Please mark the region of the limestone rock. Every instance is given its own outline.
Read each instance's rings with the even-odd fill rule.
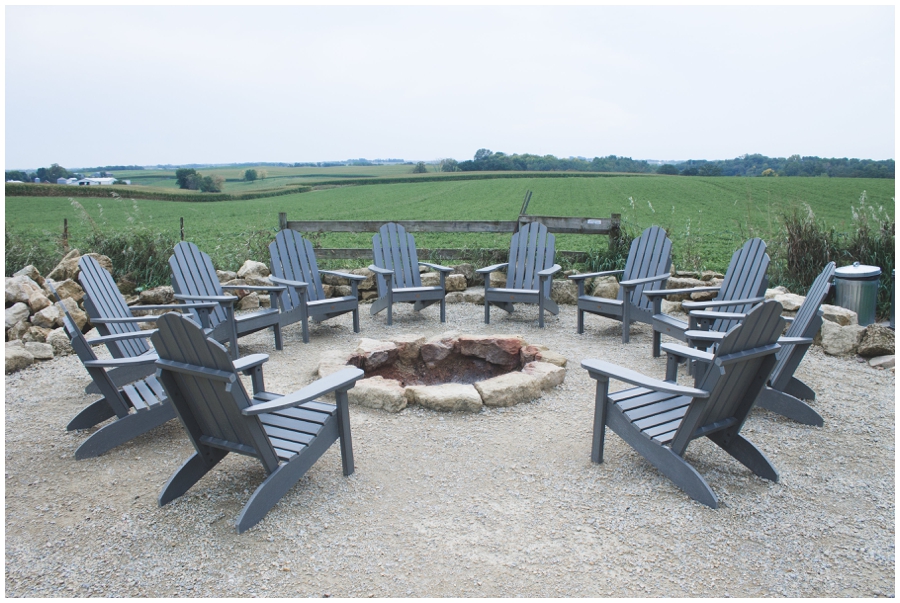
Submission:
[[[334,294],[335,287],[331,285],[325,284],[323,284],[322,287],[325,298],[330,298],[334,297],[335,292]]]
[[[872,358],[868,361],[869,365],[875,368],[880,368],[887,369],[895,367],[895,356],[892,354],[888,355],[877,356]]]
[[[28,295],[22,287],[23,278],[19,277],[5,277],[5,294],[6,304],[27,303],[28,299]]]
[[[682,306],[680,301],[670,301],[666,299],[661,299],[661,312],[664,314],[675,314],[684,313]]]
[[[366,291],[373,291],[377,290],[377,285],[375,279],[375,273],[367,268],[361,268],[359,269],[353,269],[347,272],[357,275],[366,276],[365,280],[360,282],[357,289],[361,292]]]
[[[22,335],[21,340],[26,343],[31,342],[45,343],[47,337],[52,331],[52,329],[32,326]]]
[[[440,272],[425,272],[420,275],[421,282],[421,286],[426,287],[435,287],[440,285]]]
[[[378,298],[377,291],[373,290],[367,291],[360,291],[360,302],[370,302]]]
[[[453,351],[454,345],[453,338],[441,335],[428,340],[420,346],[420,355],[426,365],[433,368],[434,364],[446,358]]]
[[[71,343],[65,332],[64,328],[60,327],[53,330],[46,336],[46,342],[52,346],[55,356],[62,356],[74,353]]]
[[[237,273],[232,271],[216,270],[216,274],[219,282],[221,283],[225,283],[229,281],[233,280],[237,278]]]
[[[782,286],[778,286],[778,287],[767,289],[765,293],[765,299],[768,300],[775,299],[777,296],[782,295],[789,293],[789,292],[786,288]]]
[[[836,323],[824,320],[820,333],[821,344],[826,354],[833,355],[844,355],[854,353],[857,351],[860,341],[866,329],[858,325],[841,326]]]
[[[61,299],[72,298],[75,302],[79,303],[83,300],[85,293],[81,286],[71,279],[67,279],[59,283],[54,282],[53,285],[58,295]]]
[[[690,294],[690,299],[693,301],[709,301],[714,299],[718,293],[718,291],[698,291]]]
[[[551,350],[540,350],[536,356],[535,360],[555,365],[561,367],[565,367],[567,363],[567,358],[556,352]]]
[[[245,278],[249,276],[262,277],[268,277],[271,273],[267,265],[261,262],[250,260],[246,260],[237,273],[237,278]]]
[[[876,324],[871,324],[866,327],[858,348],[858,354],[867,358],[888,355],[893,355],[895,351],[895,340],[894,331],[887,327]]]
[[[399,355],[399,350],[397,345],[391,342],[377,340],[366,338],[362,338],[358,346],[350,358],[350,363],[366,371],[370,371],[386,364],[394,362]]]
[[[76,324],[77,328],[83,331],[88,323],[89,322],[88,315],[79,307],[75,301],[70,298],[64,298],[61,302],[68,312]],[[61,311],[59,314],[58,323],[54,326],[59,327],[63,327],[63,315]]]
[[[566,374],[566,370],[560,366],[546,362],[534,361],[527,364],[523,367],[522,372],[535,378],[543,391],[547,391],[563,383]]]
[[[397,347],[399,360],[408,364],[413,364],[419,356],[421,346],[426,342],[426,338],[421,336],[411,335],[399,335],[391,338],[390,342]]]
[[[235,305],[238,310],[256,310],[260,308],[260,297],[257,292],[254,291],[245,296]]]
[[[475,284],[476,274],[474,266],[469,263],[464,263],[453,266],[452,265],[453,271],[450,275],[461,275],[465,278],[467,286]]]
[[[458,411],[479,412],[482,407],[482,399],[476,387],[466,384],[447,383],[433,386],[407,386],[406,394],[410,401],[423,407],[439,411]]]
[[[326,284],[332,286],[349,286],[350,283],[349,279],[335,275],[325,273],[320,275],[322,284]]]
[[[30,320],[33,325],[52,329],[62,325],[62,314],[57,305],[54,304],[43,309],[32,316]]]
[[[327,350],[319,356],[319,362],[317,370],[317,374],[318,378],[323,378],[348,367],[350,356],[342,352],[334,350]]]
[[[6,330],[6,337],[8,341],[19,340],[23,337],[32,326],[28,319],[26,318]]]
[[[775,296],[774,300],[781,303],[784,312],[796,312],[805,300],[806,297],[790,293],[786,293]]]
[[[133,295],[135,292],[138,284],[133,280],[133,276],[129,274],[121,277],[116,283],[116,286],[122,295],[125,296]]]
[[[461,291],[454,291],[456,292],[447,293],[445,296],[445,302],[448,304],[452,304],[461,303],[465,302],[465,294]]]
[[[489,278],[489,283],[491,288],[505,288],[506,284],[507,278],[505,273],[500,271],[495,271],[490,273]]]
[[[47,279],[55,281],[63,281],[67,279],[77,280],[80,270],[78,263],[82,255],[77,249],[72,249],[51,272],[46,275]],[[103,268],[112,273],[113,268],[111,259],[107,256],[95,253],[83,254],[95,259]]]
[[[175,302],[174,293],[174,289],[170,286],[162,286],[146,290],[140,293],[140,303],[147,305],[158,305],[171,304]]]
[[[407,397],[399,381],[378,376],[357,381],[355,386],[347,392],[350,403],[370,408],[383,409],[390,412],[398,412],[406,408],[408,402]]]
[[[15,272],[13,276],[26,276],[36,283],[39,286],[43,286],[44,282],[44,278],[40,274],[34,265],[29,265],[16,272]]]
[[[479,382],[474,384],[485,406],[498,407],[511,406],[519,402],[531,401],[540,397],[541,391],[538,380],[530,375],[520,372],[512,372]]]
[[[446,277],[445,284],[445,288],[447,292],[455,292],[464,291],[467,287],[467,280],[464,275],[456,274],[450,274]]]
[[[35,360],[51,360],[54,356],[54,351],[52,345],[40,342],[25,342],[25,350],[32,355]]]
[[[51,305],[51,301],[43,289],[34,284],[23,284],[23,290],[27,293],[28,297],[27,303],[31,312],[34,313],[39,311]]]
[[[573,305],[577,303],[577,285],[574,281],[566,280],[553,280],[551,284],[551,299],[558,304]]]
[[[724,279],[724,275],[720,273],[710,270],[706,270],[701,272],[699,276],[699,280],[707,283],[714,280],[719,279]]]
[[[483,287],[476,287],[478,288],[467,289],[463,294],[464,299],[467,303],[471,303],[479,305],[484,305],[484,291]]]
[[[22,302],[16,302],[15,304],[5,310],[5,327],[8,329],[20,322],[27,320],[30,314],[29,306]]]
[[[619,288],[620,288],[618,280],[615,276],[602,276],[594,279],[593,285],[590,295],[607,299],[617,299]]]
[[[841,326],[858,325],[858,316],[856,312],[839,306],[823,304],[819,307],[823,312],[823,320],[833,322]]]
[[[675,289],[694,288],[704,286],[708,286],[708,284],[698,279],[692,278],[674,277],[670,277],[667,282],[666,289]],[[682,301],[691,299],[692,293],[684,293],[666,296],[669,301]]]
[[[459,336],[459,353],[466,356],[474,356],[496,365],[511,367],[518,365],[520,357],[520,351],[525,342],[521,338],[515,337],[489,336]]]
[[[332,295],[334,297],[348,297],[352,295],[352,287],[349,285],[334,285]]]
[[[5,370],[7,375],[27,367],[34,363],[34,356],[25,349],[23,345],[7,345],[5,349]]]

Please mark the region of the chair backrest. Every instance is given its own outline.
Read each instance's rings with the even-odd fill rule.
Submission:
[[[754,307],[742,322],[730,329],[720,343],[705,375],[697,379],[697,387],[709,391],[710,395],[705,403],[693,403],[684,418],[672,443],[673,449],[683,449],[691,439],[725,428],[734,427],[736,431],[740,429],[756,398],[766,381],[775,361],[774,355],[779,349],[777,342],[783,331],[785,320],[781,317],[782,305],[774,300],[769,300]]]
[[[761,238],[752,238],[733,254],[719,291],[715,299],[717,301],[737,300],[763,296],[768,286],[767,270],[770,260],[766,250],[766,244]],[[739,313],[747,313],[756,304],[750,303],[739,303],[722,307],[715,307],[716,311]],[[724,320],[720,319],[713,322],[712,329],[723,332],[738,324],[739,320]]]
[[[306,294],[309,301],[325,299],[325,295],[318,270],[316,259],[312,243],[297,232],[289,229],[279,231],[274,240],[269,246],[271,261],[271,272],[274,277],[308,283]],[[283,306],[284,311],[289,311],[297,307],[300,302],[300,297],[296,290],[288,286],[282,294]]]
[[[92,319],[103,318],[132,318],[133,314],[115,283],[111,274],[92,257],[85,255],[80,258],[79,263],[80,273],[78,278],[86,294],[84,301],[85,308]],[[140,356],[150,349],[145,339],[138,338],[108,343],[107,347],[113,358],[124,358]],[[138,323],[130,322],[128,323],[99,323],[95,325],[100,335],[110,335],[140,331]]]
[[[213,265],[209,256],[203,252],[193,243],[182,241],[175,246],[173,255],[169,259],[172,286],[176,294],[188,295],[219,296],[224,295]],[[226,320],[226,313],[219,304],[210,312],[210,325],[215,326]],[[191,309],[191,313],[198,325],[202,323],[200,316],[196,309]]]
[[[159,377],[197,451],[201,453],[204,447],[211,446],[258,457],[270,473],[278,466],[278,459],[259,419],[242,415],[241,410],[251,405],[251,400],[236,372],[227,350],[220,344],[205,337],[201,327],[186,317],[172,313],[161,316],[157,322],[158,330],[151,338],[159,359],[157,363]]]
[[[836,267],[835,262],[829,262],[811,286],[793,321],[785,334],[788,337],[814,337],[821,327],[823,314],[820,307],[829,291]],[[774,385],[779,384],[782,376],[790,378],[804,356],[808,346],[785,345],[776,355],[776,364],[772,371],[770,381]]]
[[[625,281],[639,279],[664,274],[670,271],[672,262],[671,255],[672,242],[667,236],[665,230],[657,226],[651,226],[643,231],[641,235],[632,241],[629,253],[621,280]],[[665,289],[667,280],[662,280],[633,287],[629,301],[624,299],[624,288],[619,289],[618,300],[627,301],[634,306],[651,311],[653,302],[650,298],[643,295],[643,289]]]
[[[379,232],[373,236],[373,245],[374,265],[380,268],[393,270],[393,288],[421,287],[421,280],[415,243],[413,236],[407,233],[403,226],[393,223],[386,223],[380,227]],[[377,275],[379,297],[387,293],[385,277]]]
[[[555,247],[555,238],[541,222],[531,222],[512,235],[508,262],[506,288],[537,290],[540,285],[540,279],[537,272],[550,268],[554,265]],[[543,295],[549,296],[552,284],[550,279],[545,280]]]

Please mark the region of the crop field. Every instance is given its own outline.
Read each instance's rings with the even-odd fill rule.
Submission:
[[[634,234],[653,223],[667,228],[674,243],[674,261],[679,268],[725,269],[732,252],[750,236],[761,236],[773,245],[778,237],[781,215],[789,211],[813,212],[818,219],[847,233],[854,229],[851,207],[858,207],[864,194],[865,205],[894,217],[894,181],[874,179],[783,178],[722,178],[633,176],[589,178],[513,178],[474,180],[442,179],[438,181],[335,187],[298,194],[248,200],[204,203],[102,198],[83,198],[74,203],[64,197],[11,197],[6,199],[6,231],[58,241],[64,220],[68,219],[70,243],[75,248],[93,228],[107,233],[138,227],[179,236],[179,218],[185,218],[185,236],[212,255],[221,268],[233,268],[266,248],[260,242],[275,235],[278,212],[286,212],[289,219],[379,220],[424,219],[453,220],[515,220],[527,189],[534,192],[527,213],[534,215],[601,217],[621,213],[625,227]],[[509,234],[418,233],[418,247],[508,248]],[[372,233],[314,233],[311,238],[321,247],[369,247]],[[607,246],[606,236],[557,235],[557,249],[589,251]],[[331,178],[386,168],[363,168],[296,168]]]

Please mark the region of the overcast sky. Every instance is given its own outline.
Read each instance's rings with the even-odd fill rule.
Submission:
[[[592,157],[612,154],[640,159],[729,159],[746,153],[894,159],[895,112],[894,6],[845,7],[463,7],[124,7],[6,6],[6,169],[37,168],[55,162],[69,168],[126,164],[326,161],[352,158],[471,159],[476,150]]]

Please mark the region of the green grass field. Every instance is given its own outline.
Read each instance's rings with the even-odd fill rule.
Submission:
[[[416,183],[346,186],[254,200],[207,203],[97,198],[79,199],[84,213],[63,197],[11,197],[6,199],[6,232],[57,240],[61,236],[64,217],[69,223],[70,245],[76,248],[93,227],[84,216],[89,215],[99,230],[113,232],[136,225],[178,237],[179,218],[184,217],[186,238],[210,253],[221,268],[234,268],[263,248],[261,241],[274,237],[278,212],[285,211],[289,220],[322,219],[400,220],[404,219],[511,220],[516,218],[526,190],[534,191],[527,213],[534,215],[604,217],[620,212],[627,228],[635,233],[654,223],[667,228],[673,241],[676,267],[724,269],[733,251],[750,236],[761,236],[772,245],[777,241],[781,215],[796,208],[804,212],[810,207],[817,218],[846,232],[852,230],[851,206],[858,206],[864,190],[869,204],[894,216],[894,180],[868,179],[788,178],[719,178],[634,176],[551,178],[531,177],[477,180],[446,180]],[[269,180],[302,178],[325,180],[378,173],[388,176],[407,175],[410,166],[269,169]],[[509,234],[420,234],[416,235],[419,247],[508,248]],[[313,235],[321,247],[369,247],[371,233]],[[606,236],[558,235],[557,249],[572,250],[601,249],[607,245]],[[233,178],[244,169],[221,170],[222,176]],[[256,187],[258,183],[227,183],[236,186]],[[307,177],[296,174],[307,169]]]

